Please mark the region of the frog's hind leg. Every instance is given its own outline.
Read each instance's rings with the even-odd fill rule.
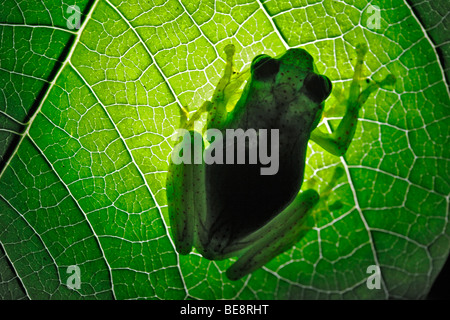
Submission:
[[[199,221],[206,209],[205,198],[204,175],[205,175],[204,166],[199,152],[203,152],[204,147],[202,138],[199,132],[185,130],[183,139],[174,149],[172,154],[179,155],[184,152],[190,152],[190,161],[183,162],[171,160],[169,166],[169,172],[167,176],[166,191],[168,205],[168,209],[172,235],[177,251],[181,254],[188,254],[191,250],[195,240],[194,238],[195,230]],[[195,147],[196,145],[202,148]]]
[[[315,191],[311,189],[298,194],[292,203],[282,212],[265,226],[258,231],[244,239],[238,245],[247,242],[252,244],[248,249],[226,272],[229,279],[236,280],[256,270],[264,265],[278,255],[290,248],[302,238],[306,229],[304,223],[307,213],[319,202],[319,194]]]

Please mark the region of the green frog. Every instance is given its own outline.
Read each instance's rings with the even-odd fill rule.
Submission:
[[[332,91],[332,84],[329,78],[317,72],[312,56],[304,49],[294,48],[275,58],[262,54],[254,58],[249,69],[239,72],[234,68],[233,59],[236,47],[228,44],[225,48],[226,60],[225,70],[210,101],[205,101],[199,109],[191,114],[181,106],[181,142],[174,149],[172,154],[179,160],[182,153],[193,161],[170,161],[166,187],[171,231],[177,251],[181,254],[189,254],[194,246],[206,259],[219,260],[238,255],[237,261],[225,272],[230,280],[237,280],[261,267],[278,255],[298,243],[304,220],[320,198],[316,190],[309,189],[299,193],[303,181],[307,146],[310,139],[335,156],[343,156],[347,150],[355,133],[359,110],[370,95],[381,86],[394,84],[396,78],[390,75],[380,82],[363,79],[362,69],[367,47],[363,45],[356,47],[357,59],[346,105],[346,112],[337,128],[330,134],[317,127],[322,117],[325,101]],[[271,142],[267,152],[278,157],[274,171],[262,175],[262,169],[267,167],[267,161],[231,163],[205,161],[205,155],[240,147],[249,152],[254,145],[248,140],[244,140],[244,145],[232,146],[226,143],[215,145],[221,133],[225,136],[232,129],[237,130],[264,129],[277,134],[265,138]],[[205,113],[207,117],[204,127],[195,127]],[[261,138],[260,130],[256,135]]]

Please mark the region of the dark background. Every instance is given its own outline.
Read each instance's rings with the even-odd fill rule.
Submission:
[[[434,283],[428,295],[428,299],[433,300],[450,300],[450,256],[449,256],[442,270],[437,278]]]

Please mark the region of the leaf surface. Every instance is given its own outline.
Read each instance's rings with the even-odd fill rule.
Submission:
[[[446,26],[445,2],[371,1],[380,8],[380,28],[369,27],[373,12],[366,1],[227,1],[126,1],[112,0],[76,1],[83,14],[79,29],[68,29],[67,4],[52,0],[32,2],[5,2],[0,10],[0,77],[2,85],[0,96],[0,297],[11,299],[112,299],[264,299],[341,298],[345,299],[424,298],[449,254],[449,142],[448,39],[435,30]],[[224,67],[223,47],[230,42],[237,46],[237,68],[244,68],[258,53],[277,55],[292,47],[303,47],[314,57],[318,70],[334,82],[334,90],[347,89],[352,78],[356,44],[367,43],[366,76],[378,81],[390,72],[398,78],[394,91],[381,89],[369,99],[362,110],[355,138],[344,158],[334,157],[310,142],[305,177],[321,193],[322,201],[308,219],[311,229],[297,245],[241,281],[229,282],[224,273],[234,260],[208,261],[196,253],[179,257],[170,237],[165,191],[165,178],[173,135],[179,123],[178,104],[194,110],[211,95]],[[326,130],[332,129],[344,113],[330,97],[321,126]],[[367,268],[373,264],[381,267],[381,289],[367,289]],[[80,267],[81,289],[71,290],[67,284],[71,264]],[[336,180],[332,177],[338,167],[344,174]]]

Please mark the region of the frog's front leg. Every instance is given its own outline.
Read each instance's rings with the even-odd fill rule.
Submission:
[[[347,150],[354,136],[358,119],[359,111],[370,95],[379,88],[383,86],[389,86],[395,84],[395,77],[392,75],[388,75],[385,79],[380,82],[371,82],[365,89],[361,91],[361,83],[370,81],[362,81],[362,70],[364,61],[364,57],[367,52],[367,46],[363,45],[359,45],[357,48],[357,59],[355,67],[354,76],[350,88],[350,94],[346,104],[346,112],[337,129],[330,134],[329,133],[325,133],[319,128],[317,128],[311,132],[311,140],[317,143],[326,150],[331,153],[338,156],[343,156]]]
[[[189,130],[193,130],[194,126],[194,122],[199,121],[203,113],[208,113],[207,124],[204,129],[215,128],[220,129],[226,126],[227,117],[229,113],[228,106],[232,109],[241,95],[242,90],[240,89],[245,81],[247,81],[250,76],[250,69],[243,70],[242,72],[238,72],[234,67],[233,61],[235,52],[235,45],[229,44],[225,46],[224,51],[226,55],[226,63],[223,76],[220,79],[215,89],[212,97],[210,101],[205,101],[199,109],[190,117],[186,109],[181,108],[182,114],[182,119],[186,117],[184,127]]]
[[[309,189],[297,195],[293,202],[264,227],[236,243],[237,247],[245,246],[246,242],[250,245],[243,254],[226,272],[228,278],[232,280],[236,280],[256,270],[264,265],[278,255],[290,248],[302,238],[307,229],[304,225],[305,218],[307,214],[319,201],[319,195],[315,190]]]

